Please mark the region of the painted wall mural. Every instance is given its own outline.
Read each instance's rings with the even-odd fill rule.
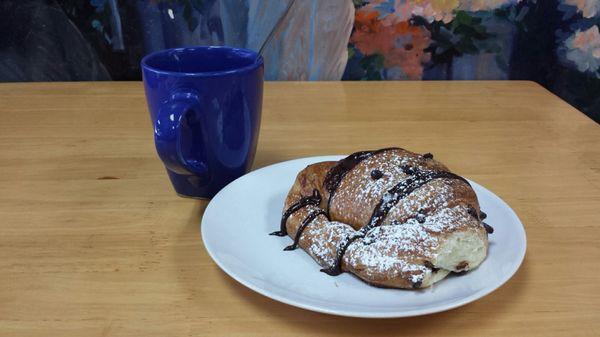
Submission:
[[[600,0],[295,0],[273,39],[265,48],[266,77],[271,80],[495,80],[524,79],[537,81],[598,122],[600,118]],[[140,78],[139,61],[145,53],[164,48],[192,45],[229,45],[259,49],[292,0],[5,0],[0,2],[0,68],[0,81],[105,80],[135,80]]]

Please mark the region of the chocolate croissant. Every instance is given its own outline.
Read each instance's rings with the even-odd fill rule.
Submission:
[[[486,258],[488,246],[488,234],[493,232],[493,228],[482,222],[486,214],[480,211],[477,197],[467,180],[451,172],[430,154],[420,155],[397,147],[373,151],[357,152],[337,162],[323,162],[310,165],[300,172],[286,199],[279,231],[270,234],[281,236],[289,235],[294,241],[285,250],[303,249],[322,267],[321,271],[333,276],[346,272],[352,273],[369,284],[382,287],[413,289],[427,287],[444,278],[450,273],[464,273],[477,267]]]

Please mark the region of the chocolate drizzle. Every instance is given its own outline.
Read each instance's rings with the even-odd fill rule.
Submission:
[[[321,269],[320,271],[325,273],[331,276],[336,276],[342,274],[342,267],[341,269],[343,257],[346,251],[350,245],[352,243],[356,240],[360,238],[364,237],[364,235],[357,235],[347,238],[342,244],[338,250],[336,257],[336,261],[335,261],[333,266],[326,268]]]
[[[475,219],[479,220],[479,218],[476,209],[470,205],[469,205],[467,209],[468,214],[475,218]]]
[[[376,154],[384,152],[388,150],[397,149],[400,148],[387,148],[374,151],[363,151],[354,153],[341,160],[334,166],[328,172],[323,183],[324,188],[329,192],[329,196],[326,211],[329,215],[330,205],[336,191],[345,175],[361,162],[366,159]]]
[[[402,166],[402,170],[408,177],[388,190],[383,196],[374,209],[369,222],[353,235],[346,237],[337,250],[333,266],[319,270],[331,276],[336,276],[342,273],[342,266],[344,255],[349,247],[355,240],[363,238],[374,228],[381,225],[392,208],[401,200],[409,195],[414,191],[431,181],[437,179],[452,179],[461,180],[469,185],[467,180],[453,173],[445,171],[423,170],[408,166]],[[399,148],[387,148],[382,150],[356,152],[341,160],[329,170],[323,183],[323,187],[329,194],[326,210],[319,209],[310,213],[302,222],[296,232],[293,243],[285,248],[286,251],[297,249],[302,234],[306,227],[312,223],[319,215],[325,215],[329,221],[330,205],[335,194],[345,175],[362,161],[376,154],[389,150]],[[320,206],[322,199],[318,190],[314,189],[312,195],[303,197],[289,207],[283,214],[281,219],[280,230],[272,233],[270,235],[284,236],[288,234],[286,226],[287,220],[292,214],[309,205]],[[473,207],[469,206],[468,213],[479,220],[483,220],[487,215],[483,212],[477,213]],[[420,223],[425,223],[425,210],[419,210],[416,220]],[[373,170],[370,177],[375,180],[380,179],[384,174],[379,170]],[[439,270],[428,260],[423,264],[434,272]],[[482,224],[488,233],[493,233],[493,228],[487,224],[482,222]],[[433,155],[428,153],[421,156],[425,159],[432,159]],[[421,281],[413,282],[413,288],[421,287]]]
[[[270,233],[270,235],[283,236],[287,235],[286,223],[288,219],[292,214],[301,209],[309,205],[318,206],[321,202],[321,196],[318,190],[314,189],[312,195],[303,197],[293,204],[286,210],[282,216],[280,224],[280,230]]]
[[[402,168],[406,174],[410,175],[410,177],[399,183],[386,192],[375,208],[368,224],[362,227],[358,232],[360,234],[350,239],[343,244],[338,251],[336,261],[332,267],[320,270],[332,276],[339,275],[342,271],[341,266],[344,254],[351,243],[358,238],[364,237],[369,231],[375,227],[380,226],[390,210],[394,206],[401,200],[423,185],[434,179],[457,179],[469,184],[467,180],[462,177],[447,171],[421,171],[411,167],[406,166]],[[422,220],[424,221],[424,215]]]
[[[417,289],[421,287],[422,283],[422,280],[420,280],[412,283],[412,287],[413,289]]]
[[[382,198],[376,206],[367,225],[362,227],[359,231],[363,234],[368,232],[375,227],[380,226],[390,210],[401,200],[423,185],[435,179],[456,179],[461,180],[468,184],[468,181],[462,177],[447,171],[420,171],[410,167],[403,167],[404,171],[411,176],[410,177],[397,184],[385,193]]]
[[[298,246],[301,235],[306,227],[316,219],[319,215],[323,215],[327,217],[329,221],[329,217],[327,215],[324,210],[320,209],[318,210],[313,212],[306,217],[301,224],[297,230],[294,240],[293,244],[290,245],[284,248],[284,251],[288,251],[296,249]]]
[[[481,210],[479,214],[478,214],[476,210],[471,206],[469,205],[468,209],[467,207],[467,212],[472,216],[479,221],[481,221],[481,223],[485,229],[488,234],[492,234],[494,231],[493,227],[483,221],[486,217],[487,219],[487,214]]]
[[[426,261],[423,262],[423,265],[426,267],[430,268],[433,271],[431,272],[435,272],[439,271],[439,268],[436,268],[431,262],[426,260]]]
[[[375,180],[377,180],[383,177],[383,173],[379,170],[375,169],[376,170],[372,170],[370,174],[372,179]]]
[[[479,214],[478,214],[476,210],[471,206],[469,205],[467,212],[476,219],[481,222],[481,223],[485,229],[488,234],[492,234],[494,231],[493,227],[486,223],[482,221],[486,218],[487,218],[487,214],[481,210]]]

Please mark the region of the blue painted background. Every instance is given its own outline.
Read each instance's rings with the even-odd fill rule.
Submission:
[[[296,0],[283,24],[265,50],[266,78],[272,80],[403,80],[524,79],[538,82],[600,123],[600,0]],[[139,60],[146,53],[165,48],[189,45],[229,45],[258,49],[288,5],[288,0],[3,0],[0,6],[0,81],[109,80],[140,80]]]

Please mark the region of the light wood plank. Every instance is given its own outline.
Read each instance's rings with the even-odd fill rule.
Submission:
[[[0,335],[5,336],[396,336],[518,336],[600,336],[600,283],[597,279],[600,256],[600,126],[535,83],[527,82],[288,82],[266,83],[262,126],[255,167],[304,156],[339,154],[394,145],[420,152],[431,152],[454,170],[492,189],[513,207],[524,222],[528,236],[528,251],[524,264],[513,279],[492,294],[476,302],[448,312],[415,318],[380,320],[342,318],[309,312],[272,301],[239,285],[216,267],[207,255],[200,240],[199,224],[206,202],[178,198],[171,189],[162,166],[154,152],[151,129],[141,83],[103,82],[95,83],[48,83],[0,84]]]

